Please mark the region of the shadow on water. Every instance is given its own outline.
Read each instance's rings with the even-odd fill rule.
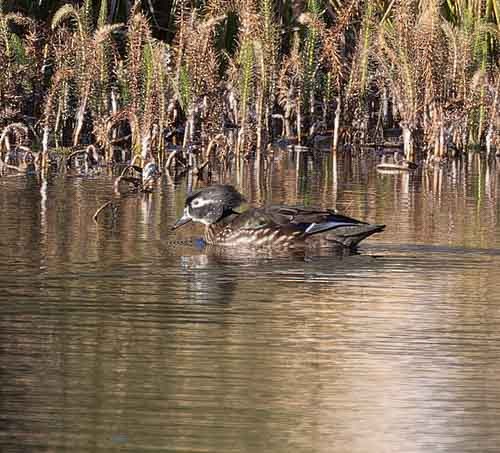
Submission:
[[[97,178],[61,177],[43,183],[33,178],[0,179],[0,441],[1,451],[202,451],[345,452],[402,451],[497,452],[499,443],[500,390],[497,383],[500,370],[500,239],[497,170],[474,159],[439,168],[400,175],[377,175],[368,156],[358,159],[340,155],[276,159],[266,174],[257,174],[246,164],[223,180],[237,185],[253,205],[265,202],[336,208],[347,215],[387,225],[386,231],[363,242],[357,254],[301,256],[234,256],[192,246],[191,239],[202,234],[197,225],[172,234],[170,227],[183,209],[186,182],[173,185],[162,179],[150,196],[115,197],[111,175]],[[97,208],[112,198],[118,206],[115,222],[97,224],[91,219]]]

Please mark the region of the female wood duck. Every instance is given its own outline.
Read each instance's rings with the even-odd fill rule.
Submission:
[[[187,197],[183,216],[171,228],[175,229],[191,221],[199,222],[206,225],[204,239],[207,244],[225,246],[236,246],[248,248],[270,247],[275,248],[303,248],[339,245],[351,248],[356,247],[361,240],[384,229],[385,225],[370,224],[338,214],[331,210],[318,210],[284,206],[268,206],[257,208],[251,208],[241,213],[235,211],[246,199],[230,185],[213,185],[192,193]]]

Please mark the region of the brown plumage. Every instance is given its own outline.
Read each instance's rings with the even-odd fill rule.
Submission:
[[[183,217],[177,221],[173,228],[177,228],[191,221],[200,222],[206,224],[204,240],[209,244],[214,245],[253,248],[303,248],[338,245],[353,248],[363,239],[384,229],[385,225],[373,225],[338,214],[332,210],[319,210],[285,206],[269,206],[248,209],[242,213],[233,211],[245,200],[232,186],[215,185],[190,194],[187,198]]]

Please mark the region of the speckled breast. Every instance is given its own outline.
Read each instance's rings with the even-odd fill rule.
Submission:
[[[206,228],[204,240],[210,245],[216,245],[248,247],[259,247],[286,248],[299,247],[304,245],[304,241],[299,236],[301,232],[293,231],[288,232],[277,228],[266,227],[258,229],[233,229],[230,224],[225,226],[211,225]]]

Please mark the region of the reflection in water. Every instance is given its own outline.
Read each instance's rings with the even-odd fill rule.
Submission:
[[[387,231],[363,243],[360,254],[342,256],[238,257],[197,247],[189,240],[201,232],[196,226],[176,235],[168,229],[182,209],[186,188],[161,181],[153,194],[120,198],[115,225],[96,225],[91,218],[97,207],[113,196],[111,176],[92,179],[61,177],[41,182],[33,178],[5,178],[0,181],[0,397],[0,451],[200,451],[347,452],[401,451],[497,452],[499,443],[500,390],[497,384],[500,367],[500,259],[497,169],[474,159],[431,170],[399,175],[377,174],[369,157],[353,160],[339,154],[336,161],[324,156],[281,157],[261,176],[244,166],[230,177],[253,204],[267,202],[333,207],[352,216],[387,225]]]

